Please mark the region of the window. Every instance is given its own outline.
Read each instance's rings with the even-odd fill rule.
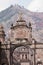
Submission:
[[[27,53],[25,56],[25,59],[27,59]]]
[[[24,59],[24,54],[22,54],[22,59]]]

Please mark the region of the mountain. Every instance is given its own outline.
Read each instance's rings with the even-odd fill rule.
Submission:
[[[32,12],[26,9],[25,8],[18,5],[13,6],[12,4],[10,7],[1,12],[0,13],[0,24],[3,24],[5,29],[6,34],[7,34],[9,30],[12,23],[15,25],[17,20],[18,20],[20,13],[22,13],[22,17],[25,21],[26,19],[26,24],[28,25],[30,21],[32,24],[32,29],[33,27],[32,32],[33,38],[35,38],[39,43],[40,41],[43,42],[43,12]]]

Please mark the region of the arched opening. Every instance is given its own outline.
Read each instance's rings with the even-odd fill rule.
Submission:
[[[31,61],[32,63],[31,58],[31,52],[30,54],[31,50],[29,52],[30,47],[27,48],[26,46],[21,46],[19,47],[18,47],[13,51],[12,58],[14,64],[17,63],[21,65],[25,64],[28,65],[26,64],[31,65],[32,64]],[[15,61],[16,61],[16,62],[15,63]]]

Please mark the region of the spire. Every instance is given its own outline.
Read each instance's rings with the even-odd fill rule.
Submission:
[[[3,25],[0,24],[0,36],[3,35],[5,36],[5,33]]]

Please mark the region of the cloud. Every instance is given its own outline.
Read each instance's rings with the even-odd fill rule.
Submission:
[[[31,11],[38,12],[36,11],[43,12],[43,0],[33,0],[27,8],[28,9]]]
[[[0,11],[1,11],[7,8],[12,4],[18,4],[19,0],[0,0]]]
[[[18,4],[20,0],[10,0],[10,3],[13,4]]]
[[[10,5],[9,2],[10,4],[10,0],[0,0],[0,11],[6,8]]]
[[[0,11],[1,11],[7,8],[11,5],[14,4],[12,5],[19,4],[20,6],[24,6],[26,9],[28,5],[32,0],[27,0],[29,1],[23,0],[0,0]]]

